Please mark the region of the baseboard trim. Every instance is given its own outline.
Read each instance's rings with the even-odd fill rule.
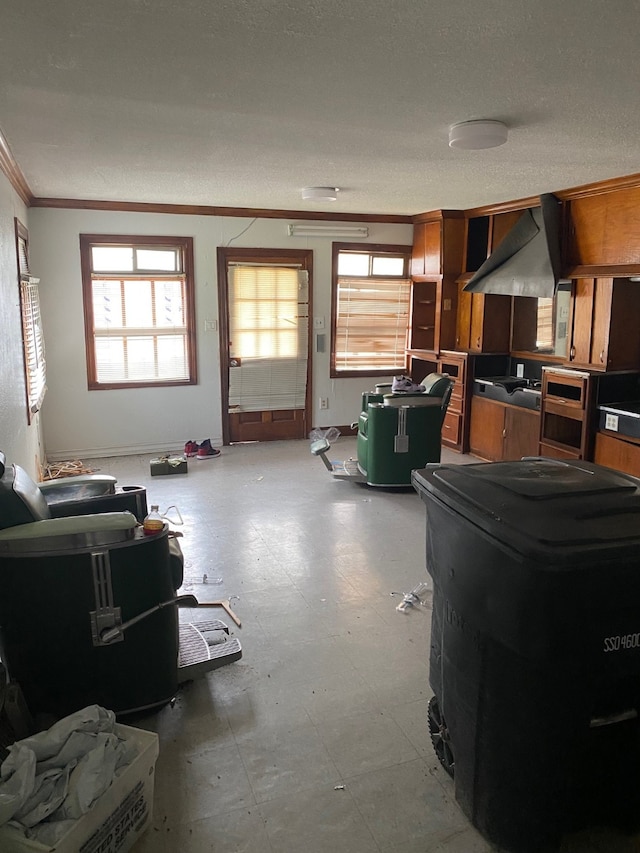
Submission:
[[[48,462],[55,462],[74,459],[91,458],[105,458],[119,456],[150,455],[158,456],[167,455],[178,455],[184,453],[184,442],[174,442],[170,441],[164,444],[149,444],[87,448],[46,452],[46,458]],[[214,447],[222,447],[222,439],[212,437],[211,442]]]

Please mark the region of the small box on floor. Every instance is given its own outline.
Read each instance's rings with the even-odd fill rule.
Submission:
[[[151,823],[153,811],[154,781],[155,764],[158,756],[159,744],[157,734],[117,723],[114,730],[120,737],[135,740],[139,754],[121,773],[83,816],[77,819],[66,834],[52,847],[26,837],[14,827],[7,825],[0,828],[0,850],[7,853],[91,853],[127,853]]]
[[[173,457],[167,456],[150,459],[150,470],[151,476],[167,475],[174,474],[184,474],[188,473],[187,460],[185,456],[177,456]]]

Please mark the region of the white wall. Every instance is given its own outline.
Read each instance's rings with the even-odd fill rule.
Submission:
[[[40,458],[39,441],[39,420],[37,416],[30,426],[28,425],[22,342],[18,274],[15,239],[14,216],[28,227],[27,210],[5,176],[0,171],[0,399],[0,450],[5,453],[8,462],[20,464],[35,478],[38,474]]]
[[[43,408],[44,446],[48,460],[132,453],[182,450],[185,440],[211,438],[214,444],[220,444],[222,434],[218,332],[204,331],[205,319],[218,319],[216,252],[218,246],[262,248],[312,248],[314,252],[313,313],[325,317],[328,344],[330,318],[331,238],[292,238],[287,235],[287,221],[281,220],[241,218],[75,210],[31,209],[29,220],[32,268],[41,279],[41,298],[48,368],[48,390]],[[194,237],[199,382],[197,386],[99,391],[87,391],[79,244],[79,233],[186,236]],[[374,386],[371,379],[330,380],[329,376],[329,346],[324,354],[313,353],[313,426],[348,425],[357,418],[361,392]],[[369,243],[412,244],[412,226],[369,223]],[[329,398],[329,410],[318,410],[319,397]]]

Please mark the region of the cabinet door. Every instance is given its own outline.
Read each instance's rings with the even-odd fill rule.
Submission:
[[[441,221],[419,223],[414,224],[414,238],[411,263],[411,274],[415,277],[441,274]]]
[[[538,456],[540,436],[540,417],[539,413],[531,410],[507,407],[505,413],[503,451],[502,459],[507,460],[517,460],[525,456]]]
[[[632,187],[601,194],[574,199],[569,202],[570,217],[569,221],[570,229],[566,258],[568,266],[629,264],[636,263],[640,246],[640,187]]]
[[[591,329],[591,346],[590,363],[597,367],[606,368],[609,358],[609,336],[611,325],[611,311],[613,299],[613,278],[597,278],[594,283],[593,310]]]
[[[470,350],[477,352],[483,352],[483,342],[486,298],[484,294],[479,294],[473,293],[471,300],[470,325],[469,337],[470,341],[469,346]]]
[[[597,433],[595,439],[594,462],[600,465],[624,472],[636,477],[640,477],[640,445],[602,433]]]
[[[505,407],[494,401],[487,400],[479,396],[472,396],[471,401],[470,440],[470,452],[485,460],[496,461],[502,459],[503,445],[503,437],[505,413]]]
[[[581,364],[590,364],[592,341],[592,321],[595,283],[593,278],[588,279],[577,279],[574,283],[572,325],[572,335],[569,360]]]
[[[511,297],[492,294],[472,294],[469,345],[470,351],[487,353],[492,352],[501,352],[508,353],[510,349],[510,339]]]
[[[456,348],[463,350],[470,350],[471,323],[472,294],[464,291],[464,285],[462,282],[459,286],[457,313],[456,342]]]
[[[640,369],[640,336],[636,331],[640,325],[640,283],[632,281],[627,278],[597,278],[596,283],[596,299],[594,309],[594,344],[597,337],[598,342],[593,351],[598,358],[598,364],[608,370]],[[605,326],[600,333],[600,325]]]
[[[635,331],[640,323],[640,286],[635,282],[622,278],[600,277],[576,280],[574,284],[572,338],[570,360],[578,364],[604,370],[640,369],[640,337]]]

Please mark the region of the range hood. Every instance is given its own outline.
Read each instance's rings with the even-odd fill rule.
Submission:
[[[560,279],[560,202],[553,194],[542,194],[540,198],[541,206],[527,209],[495,250],[472,277],[464,288],[465,292],[535,297],[553,297]]]

